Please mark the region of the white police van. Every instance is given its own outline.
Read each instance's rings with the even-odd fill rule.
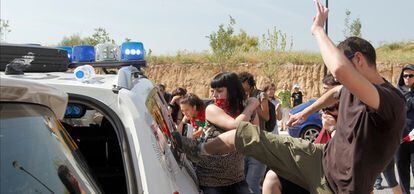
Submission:
[[[11,78],[17,80],[27,80],[34,83],[54,87],[68,94],[68,101],[64,118],[60,121],[76,144],[87,163],[95,179],[105,193],[144,193],[157,194],[200,193],[195,174],[190,162],[175,150],[170,134],[175,128],[166,107],[166,103],[152,82],[144,76],[136,64],[142,65],[133,60],[120,62],[109,61],[99,62],[87,62],[93,66],[108,67],[117,64],[121,66],[115,75],[96,75],[86,66],[79,66],[74,73],[60,72],[45,72],[31,73],[18,71],[27,62],[27,56],[16,60],[17,68],[8,67],[14,71],[8,72],[0,72],[1,78]],[[36,60],[36,53],[31,52]]]
[[[21,79],[6,78],[8,76],[0,76],[0,154],[1,158],[0,167],[0,193],[4,194],[15,193],[101,193],[102,191],[98,185],[94,180],[87,166],[78,153],[78,148],[58,120],[63,118],[66,108],[68,97],[64,92],[52,87]]]

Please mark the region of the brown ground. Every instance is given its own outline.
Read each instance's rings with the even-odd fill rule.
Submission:
[[[323,69],[321,64],[307,65],[301,65],[285,64],[273,69],[262,65],[244,64],[236,66],[226,67],[226,71],[232,71],[237,72],[247,71],[255,75],[258,88],[262,88],[266,83],[273,82],[276,84],[277,90],[281,88],[284,82],[291,88],[293,84],[298,83],[305,95],[305,100],[314,97],[319,97],[322,89],[321,81],[323,77]],[[177,87],[184,87],[190,92],[194,93],[201,97],[206,98],[209,96],[209,84],[211,80],[221,69],[219,66],[210,64],[194,64],[190,65],[174,64],[164,64],[160,65],[151,65],[145,69],[147,76],[156,83],[164,83],[167,87],[167,91],[171,91]],[[381,74],[389,81],[395,85],[402,67],[405,64],[379,64],[378,68]]]

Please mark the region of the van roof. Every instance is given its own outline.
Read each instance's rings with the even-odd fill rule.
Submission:
[[[94,76],[92,80],[88,82],[83,82],[76,80],[74,73],[62,72],[35,73],[25,73],[22,75],[11,75],[9,76],[4,74],[4,72],[0,72],[0,76],[4,76],[11,77],[18,79],[31,80],[42,83],[49,83],[47,84],[53,83],[53,85],[63,85],[84,86],[98,88],[112,89],[115,82],[117,78],[117,75],[111,74],[106,74],[102,75],[98,74]]]
[[[50,108],[60,120],[63,118],[65,113],[68,100],[68,95],[65,93],[51,86],[48,86],[44,84],[37,83],[33,81],[11,77],[7,77],[0,73],[0,102],[22,102],[38,104],[46,106]]]

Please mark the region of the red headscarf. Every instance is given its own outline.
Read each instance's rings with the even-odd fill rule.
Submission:
[[[203,111],[198,111],[197,116],[194,118],[189,118],[191,125],[196,129],[198,129],[198,127],[204,127],[205,125],[205,110],[201,110]]]
[[[238,110],[236,114],[232,114],[231,111],[229,104],[227,100],[228,99],[215,99],[215,101],[214,101],[216,105],[222,109],[229,115],[234,118],[238,116],[240,114],[240,110],[239,112]]]

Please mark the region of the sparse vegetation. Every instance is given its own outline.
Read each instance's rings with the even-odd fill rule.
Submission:
[[[83,38],[78,34],[73,34],[67,37],[65,36],[59,44],[58,42],[58,45],[65,46],[73,46],[77,45],[86,44],[92,45],[94,46],[100,43],[112,42],[112,43],[116,42],[111,38],[104,28],[98,27],[100,28],[96,28],[94,34],[91,35],[91,36]],[[125,39],[128,40],[128,38]]]
[[[351,21],[351,11],[347,9],[345,13],[346,15],[344,22],[345,22],[345,28],[343,31],[344,37],[347,38],[353,36],[360,37],[362,36],[361,32],[362,28],[362,24],[360,19],[359,17]]]
[[[322,59],[319,53],[292,51],[293,43],[293,37],[274,27],[263,34],[261,38],[249,35],[242,28],[238,33],[234,33],[236,21],[230,15],[230,20],[227,26],[221,24],[216,32],[212,32],[207,38],[209,38],[212,52],[207,51],[195,52],[184,50],[177,51],[176,55],[153,55],[151,49],[146,50],[146,59],[150,65],[163,64],[181,64],[185,65],[192,64],[213,64],[220,65],[223,71],[228,66],[236,66],[242,64],[253,64],[262,65],[265,76],[266,74],[272,75],[278,71],[278,65],[288,64],[305,65],[319,64],[323,63]],[[383,44],[377,48],[378,63],[397,63],[401,64],[408,63],[414,63],[414,40],[390,43]],[[65,45],[70,46],[82,44],[90,44],[94,45],[103,42],[114,42],[104,28],[96,28],[94,34],[88,37],[83,38],[78,34],[74,34],[63,38],[59,45]],[[347,10],[346,14],[344,36],[346,31],[349,35],[361,36],[361,24],[358,18],[350,23],[350,16],[351,12]],[[131,38],[125,38],[125,41],[131,41]]]
[[[274,26],[272,30],[268,29],[267,33],[263,34],[262,37],[260,48],[263,50],[268,51],[275,51],[279,50],[282,51],[286,51],[287,43],[287,37],[286,33],[283,33],[279,28],[279,30],[275,27]],[[290,46],[289,50],[291,50],[293,46],[293,37],[290,37]]]
[[[231,58],[229,58],[226,64],[230,65],[234,65],[246,63],[251,64],[278,65],[284,64],[309,65],[323,62],[319,53],[288,51],[271,51],[255,50],[257,51],[243,52],[235,52]],[[408,41],[406,42],[390,43],[384,44],[377,48],[378,63],[414,63],[414,41]],[[158,55],[160,56],[152,56],[146,59],[152,64],[200,64],[211,63],[214,56],[207,52],[208,51],[197,53],[198,52],[179,51],[176,56]]]
[[[391,43],[383,44],[378,48],[377,49],[377,53],[378,59],[377,61],[385,63],[398,63],[403,64],[410,63],[414,63],[414,40],[412,41]]]
[[[289,51],[280,51],[276,52],[266,51],[253,51],[251,52],[237,52],[230,58],[226,64],[230,65],[234,65],[246,63],[253,64],[273,64],[277,65],[289,63],[301,65],[313,64],[322,62],[320,55],[316,53],[299,52]],[[179,51],[176,56],[163,55],[146,57],[150,64],[194,64],[196,63],[201,64],[208,63],[212,63],[211,60],[214,56],[207,52],[197,53],[195,52]]]
[[[210,47],[212,51],[212,54],[204,53],[201,58],[207,59],[212,62],[220,66],[222,71],[224,71],[225,67],[229,65],[236,65],[242,63],[250,63],[254,62],[261,63],[272,64],[278,61],[280,57],[284,55],[288,45],[287,34],[279,30],[275,27],[263,34],[259,44],[259,37],[257,37],[248,35],[242,28],[238,34],[234,34],[235,30],[236,19],[230,16],[230,21],[225,28],[224,24],[219,25],[219,29],[215,32],[213,32],[207,37],[210,41]],[[290,37],[290,46],[289,51],[293,45],[293,37]],[[180,52],[177,55],[177,59],[183,58]],[[193,61],[184,61],[185,64],[200,60],[191,60]]]
[[[0,19],[0,42],[2,41],[6,41],[7,39],[7,34],[11,32],[9,20],[6,20]]]

